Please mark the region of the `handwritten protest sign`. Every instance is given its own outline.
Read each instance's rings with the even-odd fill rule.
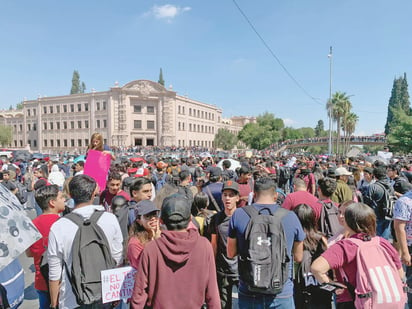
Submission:
[[[131,297],[134,285],[134,278],[136,270],[130,266],[118,268],[107,270],[101,271],[102,285],[102,293],[103,303],[106,303],[118,300],[122,300],[125,302]]]
[[[101,192],[106,188],[106,183],[108,171],[110,167],[111,158],[110,154],[106,154],[100,151],[92,150],[88,150],[87,157],[84,168],[84,174],[91,176],[97,183],[99,186]]]

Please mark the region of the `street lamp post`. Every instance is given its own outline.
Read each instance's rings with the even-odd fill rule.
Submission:
[[[332,46],[330,46],[330,51],[328,55],[330,67],[329,86],[329,102],[328,107],[329,127],[329,131],[328,150],[328,154],[331,155],[333,151],[332,148]]]

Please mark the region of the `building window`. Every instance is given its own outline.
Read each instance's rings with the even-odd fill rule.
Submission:
[[[142,139],[140,138],[135,138],[135,146],[142,146],[143,144]]]
[[[63,123],[63,128],[66,129],[67,129],[67,123],[65,120]]]
[[[60,113],[60,106],[56,106],[56,112],[59,113]]]
[[[90,104],[86,103],[84,105],[84,110],[87,111],[89,110],[89,105]]]
[[[78,147],[82,147],[82,140],[80,139],[78,139]]]
[[[79,112],[81,112],[81,104],[77,104],[78,113]]]
[[[33,140],[33,147],[36,148],[37,148],[37,140]]]
[[[192,129],[192,124],[190,122],[189,126],[189,130],[191,133]]]
[[[185,123],[183,121],[182,125],[182,129],[184,132],[185,128]]]
[[[74,129],[74,121],[71,121],[70,124],[71,129]]]
[[[60,122],[56,122],[57,131],[58,130],[60,130]]]
[[[63,109],[64,113],[67,113],[67,105],[63,105]]]
[[[23,125],[21,123],[19,126],[19,131],[22,131],[23,129]]]
[[[149,120],[147,122],[147,129],[155,129],[155,121]]]
[[[57,147],[60,147],[61,146],[60,139],[55,140],[57,141]]]
[[[182,106],[182,114],[185,114],[185,108],[186,107]],[[184,139],[183,141],[183,147],[184,145]]]
[[[67,147],[68,146],[67,139],[64,139],[63,141],[64,147]]]
[[[141,113],[141,105],[134,105],[134,113]]]
[[[53,122],[50,122],[50,130],[54,130],[53,129],[54,125],[53,127]]]
[[[15,123],[14,128],[14,132],[17,132],[17,125]]]
[[[75,140],[73,139],[71,139],[71,147],[74,147],[75,145]]]
[[[189,108],[189,116],[193,115],[192,114],[192,110],[193,109]]]
[[[28,131],[31,131],[31,124],[29,124],[27,125]]]
[[[51,106],[49,107],[50,113],[53,113],[53,106]]]
[[[45,121],[43,124],[43,129],[46,130],[47,130],[47,124]]]
[[[179,104],[178,109],[178,114],[182,113],[181,112],[181,106]]]
[[[30,109],[28,109],[27,112],[27,116],[30,116]]]
[[[23,140],[20,140],[20,147],[23,147]]]
[[[47,107],[43,107],[43,113],[46,114],[47,112]]]
[[[99,111],[100,109],[100,102],[96,102],[96,110]]]
[[[181,124],[182,123],[178,122],[178,129],[180,132],[181,128]],[[179,146],[180,146],[180,145],[179,144]]]
[[[81,129],[82,127],[82,122],[80,121],[78,121],[78,128]]]
[[[204,117],[204,112],[202,110],[201,115],[202,120]]]
[[[107,106],[107,105],[106,101],[103,101],[103,110],[106,110]]]
[[[50,146],[53,147],[54,147],[54,140],[50,140]]]
[[[140,120],[134,120],[134,129],[141,129],[142,127],[142,121]]]
[[[147,113],[150,114],[154,114],[154,106],[147,106]]]
[[[107,128],[107,121],[105,118],[103,121],[103,128]]]
[[[84,139],[85,146],[86,145],[88,145],[89,141],[88,139]]]
[[[70,110],[73,114],[74,110],[74,104],[70,104]]]
[[[48,140],[44,139],[44,146],[47,147],[47,141]]]
[[[149,146],[154,146],[154,139],[146,139],[146,145]]]
[[[100,128],[100,120],[97,120],[96,123],[96,127],[99,128]]]
[[[87,120],[85,120],[85,128],[89,128],[89,121]],[[86,144],[87,144],[87,143],[86,142]]]

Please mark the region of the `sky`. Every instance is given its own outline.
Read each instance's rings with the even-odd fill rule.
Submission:
[[[412,1],[408,0],[276,0],[200,0],[174,1],[124,0],[120,1],[98,0],[42,1],[20,0],[1,0],[0,8],[0,109],[7,109],[26,99],[31,101],[39,96],[56,96],[69,94],[74,69],[80,73],[80,78],[86,85],[86,91],[108,91],[117,81],[121,87],[130,81],[142,79],[157,81],[162,67],[166,88],[171,85],[178,94],[221,107],[224,117],[239,116],[257,116],[267,111],[284,120],[285,125],[295,127],[314,127],[322,119],[328,129],[328,119],[325,107],[331,83],[333,92],[340,91],[348,94],[359,120],[355,135],[366,135],[384,132],[388,103],[394,78],[404,75],[411,76],[412,62],[411,17]],[[333,57],[328,59],[329,47],[333,46]]]

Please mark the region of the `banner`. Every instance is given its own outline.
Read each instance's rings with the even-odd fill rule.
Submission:
[[[107,270],[101,271],[102,287],[102,295],[103,303],[106,303],[118,300],[123,300],[125,303],[132,295],[134,284],[134,279],[136,271],[133,267],[129,266],[118,268]]]
[[[111,160],[111,154],[106,154],[100,151],[92,150],[88,150],[87,157],[84,168],[84,174],[91,176],[96,181],[100,188],[100,192],[106,189],[106,185],[107,177],[110,166]]]
[[[21,254],[36,241],[42,237],[28,216],[15,195],[2,185],[0,185],[0,271],[9,264]]]

